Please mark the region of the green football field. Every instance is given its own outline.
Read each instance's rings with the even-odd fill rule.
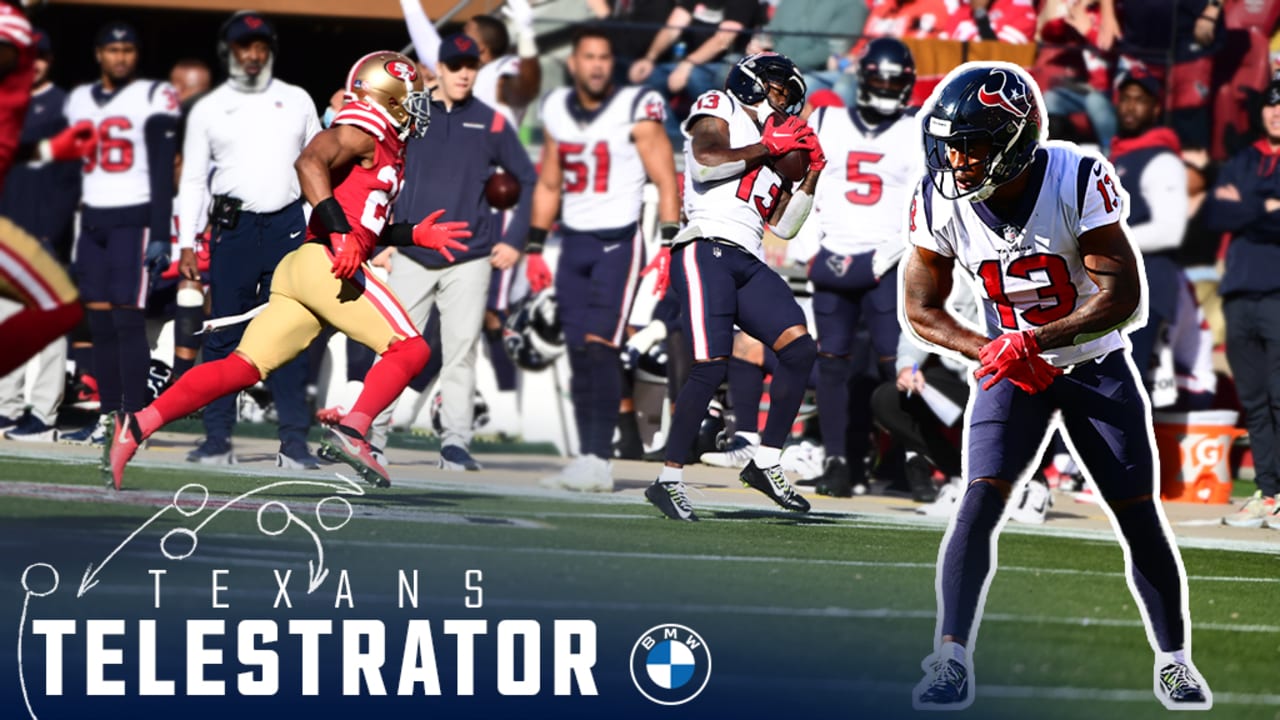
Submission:
[[[721,689],[756,682],[735,670],[734,659],[776,647],[769,674],[800,694],[848,698],[849,718],[859,698],[878,697],[890,705],[906,701],[930,646],[934,623],[934,564],[943,527],[850,513],[818,512],[804,516],[715,504],[693,492],[704,522],[684,525],[662,519],[634,495],[603,497],[425,482],[383,491],[338,492],[344,484],[332,474],[304,476],[311,485],[291,484],[251,493],[268,483],[290,481],[285,476],[170,467],[131,467],[127,492],[103,491],[95,464],[0,455],[0,561],[9,600],[24,568],[38,560],[61,570],[60,592],[32,604],[32,614],[71,607],[71,594],[89,562],[97,564],[92,612],[107,617],[151,601],[151,568],[167,568],[166,607],[208,612],[211,569],[229,569],[224,597],[245,616],[270,609],[278,588],[271,571],[293,570],[293,604],[320,613],[334,606],[340,572],[345,569],[357,607],[371,614],[396,608],[398,572],[421,570],[421,603],[440,617],[463,615],[466,571],[482,570],[485,609],[502,616],[590,617],[601,626],[601,648],[630,645],[646,620],[683,622],[705,637],[725,670],[710,681]],[[1121,549],[1108,540],[1019,531],[1004,534],[976,650],[978,700],[968,714],[975,717],[1134,718],[1164,715],[1151,692],[1151,656],[1138,612],[1124,580]],[[1214,717],[1280,719],[1280,695],[1275,680],[1280,661],[1280,556],[1274,553],[1184,548],[1194,626],[1194,659],[1215,690]],[[172,527],[192,528],[203,517],[196,548],[182,561],[163,557],[160,540]],[[304,594],[309,565],[321,554],[329,574],[311,596]],[[201,510],[199,490],[188,486],[177,508],[166,509],[178,489],[194,483],[207,487],[210,497]],[[170,536],[165,551],[180,556],[189,537]],[[248,497],[210,518],[213,509],[246,492]]]

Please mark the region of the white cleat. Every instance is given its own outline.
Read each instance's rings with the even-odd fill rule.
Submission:
[[[544,488],[571,490],[581,492],[613,492],[614,483],[611,471],[611,464],[606,460],[590,455],[583,455],[573,460],[558,474],[544,478],[538,482]]]
[[[1048,487],[1043,483],[1031,480],[1024,483],[1010,512],[1010,519],[1025,524],[1045,524],[1048,509],[1053,505],[1052,495]]]

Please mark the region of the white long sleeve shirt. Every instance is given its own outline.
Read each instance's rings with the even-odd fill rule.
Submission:
[[[280,210],[300,197],[299,182],[293,165],[301,151],[320,130],[315,103],[303,89],[273,78],[266,89],[258,93],[241,92],[226,82],[198,101],[189,114],[183,151],[183,170],[179,185],[179,248],[194,248],[194,238],[207,224],[203,215],[207,195],[231,195],[243,201],[242,211],[268,213]]]
[[[1129,233],[1136,246],[1144,253],[1155,253],[1178,248],[1181,244],[1187,223],[1187,207],[1188,203],[1186,169],[1181,159],[1173,153],[1160,153],[1151,159],[1144,167],[1139,180],[1139,190],[1149,209],[1150,217],[1147,222],[1129,225]]]

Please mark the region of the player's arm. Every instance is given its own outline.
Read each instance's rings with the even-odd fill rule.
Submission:
[[[1084,267],[1099,290],[1068,315],[1034,330],[1039,348],[1046,349],[1084,343],[1102,336],[1125,325],[1133,319],[1140,307],[1141,289],[1137,260],[1132,247],[1119,223],[1110,223],[1081,234],[1078,241]]]
[[[533,193],[529,233],[524,249],[527,255],[526,274],[531,290],[536,293],[551,285],[553,277],[542,255],[547,234],[559,211],[562,193],[563,174],[557,140],[547,133],[544,140],[540,171]]]
[[[902,300],[909,329],[926,342],[958,352],[967,357],[977,359],[981,348],[988,343],[988,339],[961,324],[944,306],[952,290],[954,258],[917,246],[908,249],[904,259]]]
[[[817,181],[822,169],[814,169],[812,166],[797,188],[781,192],[769,219],[769,223],[776,235],[784,239],[791,239],[798,233],[811,210]]]
[[[173,198],[177,188],[175,176],[175,158],[178,152],[177,139],[179,117],[176,91],[167,83],[159,83],[152,88],[153,113],[144,123],[144,138],[147,150],[150,191],[150,241],[146,253],[146,262],[158,274],[161,268],[168,266],[170,254],[170,233],[173,216]]]
[[[295,164],[303,197],[313,208],[313,217],[317,218],[332,239],[352,232],[352,228],[341,206],[334,197],[331,179],[332,171],[355,162],[370,162],[374,156],[376,143],[372,136],[352,125],[336,125],[316,135],[301,152]]]
[[[712,182],[736,178],[766,162],[770,156],[770,149],[763,143],[757,143],[738,148],[731,147],[728,121],[712,115],[703,115],[694,120],[690,129],[693,167],[688,169],[699,182]]]
[[[536,99],[541,87],[541,68],[534,27],[534,12],[528,0],[507,0],[502,12],[510,19],[519,60],[517,72],[513,75],[504,76],[499,79],[497,94],[499,101],[511,107],[525,107]]]
[[[679,191],[675,170],[674,153],[669,139],[661,122],[649,120],[635,123],[632,132],[632,136],[647,176],[658,188],[658,220],[661,225],[678,224],[680,209]]]

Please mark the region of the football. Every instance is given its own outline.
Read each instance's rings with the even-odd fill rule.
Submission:
[[[804,178],[809,169],[809,151],[797,149],[787,153],[771,161],[771,167],[783,177],[794,182],[799,182]]]
[[[487,203],[493,208],[499,210],[506,210],[516,205],[519,199],[521,191],[520,183],[511,175],[503,172],[494,172],[486,182],[484,192]]]

